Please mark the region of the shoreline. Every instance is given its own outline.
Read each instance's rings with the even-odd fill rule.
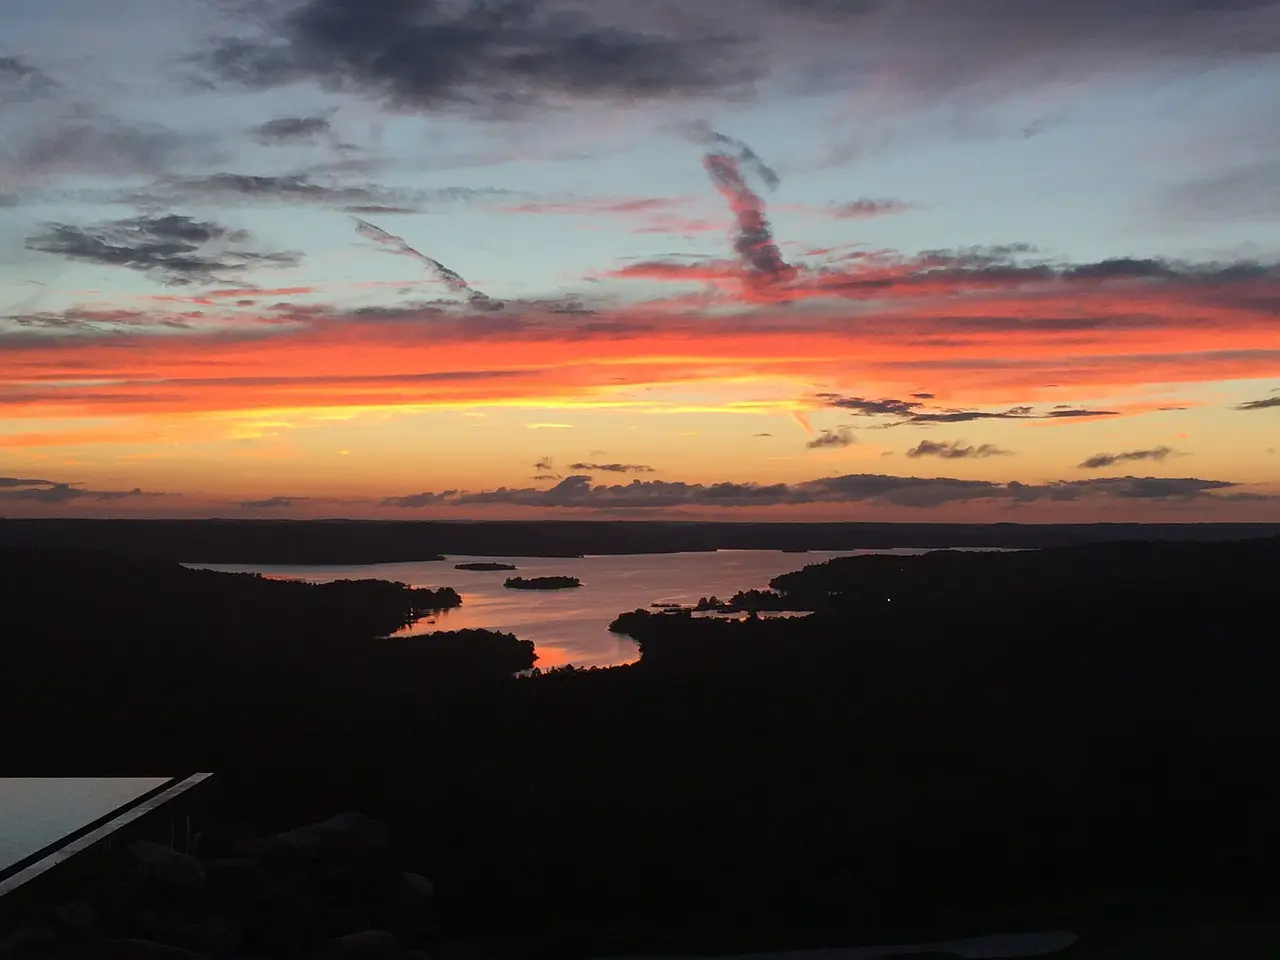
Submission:
[[[195,564],[355,565],[407,562],[444,562],[448,556],[552,558],[709,552],[719,550],[826,551],[981,548],[1034,549],[1139,540],[1208,542],[1280,536],[1280,523],[1138,524],[1038,524],[711,522],[564,520],[524,521],[184,520],[0,519],[0,546],[87,550]]]

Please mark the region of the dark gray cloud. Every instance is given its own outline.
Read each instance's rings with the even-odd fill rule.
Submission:
[[[856,396],[845,397],[835,394],[823,393],[817,395],[819,399],[826,401],[828,406],[849,410],[857,414],[869,416],[896,416],[901,417],[910,416],[915,409],[921,407],[922,403],[889,398],[874,400]]]
[[[200,282],[218,282],[220,274],[235,273],[256,265],[283,266],[296,264],[299,258],[296,254],[255,252],[244,247],[252,239],[247,232],[183,216],[169,215],[160,217],[141,217],[104,223],[86,228],[63,224],[51,224],[44,233],[27,239],[27,248],[77,260],[153,273],[168,283],[178,285]]]
[[[362,0],[309,0],[261,18],[258,35],[221,38],[192,58],[212,80],[258,90],[309,79],[329,89],[361,92],[399,109],[432,111],[454,107],[500,115],[559,96],[628,101],[707,94],[740,88],[763,70],[749,58],[734,56],[738,45],[721,30],[696,34],[647,24],[643,30],[592,19],[605,11],[596,7],[520,0],[512,2],[366,2]]]
[[[923,440],[905,453],[909,458],[918,458],[930,456],[946,459],[977,459],[1008,455],[1012,453],[990,444],[966,445],[959,441],[939,442]]]
[[[304,497],[276,496],[268,499],[244,501],[239,504],[240,508],[251,509],[284,509],[289,508],[309,498]]]
[[[1059,92],[1094,76],[1130,77],[1148,71],[1191,71],[1280,52],[1280,9],[1269,0],[1047,0],[1031,4],[1007,0],[711,0],[697,4],[582,2],[571,0],[455,0],[293,0],[258,4],[237,35],[214,40],[193,58],[209,82],[260,89],[308,80],[331,90],[361,92],[399,109],[434,111],[455,107],[486,115],[507,115],[529,105],[569,96],[613,101],[717,95],[738,99],[768,76],[794,89],[866,91],[858,136],[865,145],[876,117],[896,117],[917,104],[935,102],[967,107],[1057,84]],[[1029,115],[1011,120],[1011,131],[1028,137],[1053,118]]]
[[[55,94],[61,89],[61,85],[46,73],[20,57],[12,56],[0,56],[0,110],[8,105],[36,100]]]
[[[948,478],[925,478],[867,474],[854,474],[791,484],[722,483],[692,484],[679,481],[633,480],[625,484],[593,486],[588,475],[570,475],[550,489],[505,487],[479,492],[424,493],[382,500],[383,505],[411,508],[426,506],[470,507],[500,505],[536,507],[588,508],[606,510],[690,507],[730,507],[865,502],[927,509],[955,502],[992,501],[1020,504],[1036,502],[1071,502],[1097,498],[1126,500],[1185,501],[1200,498],[1225,499],[1214,493],[1238,486],[1232,482],[1194,478],[1117,477],[1032,484]]]
[[[31,487],[44,486],[52,486],[57,485],[55,481],[43,479],[31,479],[7,477],[0,477],[0,489]]]
[[[837,394],[823,393],[815,395],[828,406],[851,411],[856,415],[871,417],[888,417],[896,419],[882,426],[896,426],[912,424],[943,424],[972,422],[981,420],[1036,419],[1073,419],[1120,415],[1117,411],[1099,410],[1058,406],[1044,412],[1037,412],[1033,406],[1017,406],[997,411],[987,411],[966,409],[925,410],[923,401],[888,398],[873,400],[856,396],[847,397]],[[917,394],[916,396],[933,397],[927,394]]]
[[[835,430],[824,429],[818,434],[806,443],[806,448],[812,449],[825,448],[840,448],[847,447],[856,443],[856,437],[851,429],[847,427],[842,427]]]
[[[426,506],[441,505],[449,503],[460,492],[455,490],[447,490],[439,493],[423,493],[399,497],[389,497],[382,500],[380,505],[405,508],[418,508]]]
[[[654,467],[636,464],[579,462],[570,464],[569,469],[575,470],[612,473],[650,473],[655,472]]]
[[[760,432],[762,433],[757,433],[752,436],[756,438],[772,437],[774,434],[767,432]]]
[[[7,485],[0,483],[0,500],[21,501],[45,504],[60,504],[86,499],[102,502],[106,502],[145,497],[157,496],[137,488],[121,491],[87,489],[78,484],[47,481],[38,481],[39,486],[32,483],[13,484]]]
[[[1116,411],[1083,408],[1058,407],[1037,416],[1043,419],[1065,419],[1088,418],[1118,416],[1120,412]]]
[[[344,184],[331,181],[319,182],[304,174],[256,175],[223,172],[204,176],[168,178],[152,184],[140,191],[128,192],[118,199],[135,204],[194,202],[226,204],[303,203],[346,208],[350,212],[414,212],[426,203],[472,202],[511,194],[506,189],[450,187],[430,189],[402,190],[371,184]]]
[[[47,311],[22,314],[0,315],[0,318],[27,330],[68,330],[101,332],[145,328],[190,329],[197,314],[167,313],[157,313],[153,311],[109,310],[92,310],[81,308],[71,308],[60,312]]]
[[[1236,410],[1248,411],[1272,408],[1280,408],[1280,396],[1247,401],[1236,406]]]
[[[849,202],[833,204],[828,208],[829,213],[837,219],[863,219],[902,212],[911,209],[913,205],[904,201],[882,198],[863,198]]]
[[[0,166],[24,177],[41,179],[80,174],[120,178],[163,175],[175,169],[198,163],[215,162],[222,156],[222,150],[212,137],[179,132],[157,124],[129,122],[106,116],[78,118],[33,131],[16,131],[0,142]]]
[[[1078,465],[1082,468],[1095,469],[1110,467],[1118,463],[1149,460],[1160,462],[1176,452],[1165,445],[1151,449],[1137,450],[1113,454],[1107,453],[1100,453],[1088,458]]]
[[[325,116],[309,116],[305,117],[284,117],[273,119],[251,128],[250,134],[255,140],[265,144],[282,144],[304,142],[312,142],[322,135],[332,133],[331,121]]]

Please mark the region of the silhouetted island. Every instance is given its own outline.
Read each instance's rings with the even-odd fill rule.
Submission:
[[[469,562],[455,565],[455,569],[469,571],[508,571],[518,569],[516,565],[497,562]]]
[[[515,577],[507,578],[504,582],[504,586],[511,589],[532,590],[555,590],[580,587],[582,585],[579,578],[570,576],[546,576],[530,578]]]

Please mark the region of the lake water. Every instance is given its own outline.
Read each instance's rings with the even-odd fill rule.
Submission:
[[[166,782],[169,778],[0,778],[0,870],[15,863]]]
[[[792,552],[760,550],[723,550],[711,552],[543,558],[451,556],[441,561],[337,566],[232,565],[199,565],[207,569],[260,573],[267,577],[324,582],[330,580],[372,578],[399,581],[415,587],[453,587],[463,596],[462,606],[419,621],[400,633],[413,636],[439,630],[481,628],[513,633],[520,638],[534,641],[542,668],[570,663],[579,666],[627,664],[638,658],[637,646],[629,638],[611,633],[607,627],[619,613],[662,603],[694,604],[702,596],[716,595],[725,600],[739,590],[766,588],[773,577],[836,557],[875,554],[914,555],[930,551],[921,549]],[[528,577],[563,575],[579,577],[582,587],[555,591],[523,591],[504,588],[503,581],[513,575]],[[453,569],[457,562],[490,561],[514,564],[518,571],[465,571]]]

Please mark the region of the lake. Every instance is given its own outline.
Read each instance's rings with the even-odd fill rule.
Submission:
[[[144,793],[168,782],[169,778],[0,778],[0,871],[137,798]]]
[[[604,666],[631,663],[639,656],[635,642],[609,631],[608,626],[619,613],[662,603],[694,604],[702,596],[716,595],[725,600],[739,590],[766,588],[773,577],[837,557],[873,554],[914,555],[930,552],[925,549],[905,548],[892,550],[816,551],[801,553],[761,550],[722,550],[710,552],[547,558],[448,556],[445,561],[413,562],[339,566],[223,565],[199,564],[200,568],[236,572],[256,572],[268,577],[323,582],[342,579],[385,579],[428,588],[453,587],[463,596],[462,606],[418,621],[396,635],[417,635],[439,630],[480,628],[512,633],[535,643],[541,668],[571,663],[577,666]],[[582,587],[555,591],[511,590],[502,585],[512,575],[531,577],[567,575],[580,578]],[[490,561],[514,564],[518,571],[464,571],[454,569],[454,563]]]

